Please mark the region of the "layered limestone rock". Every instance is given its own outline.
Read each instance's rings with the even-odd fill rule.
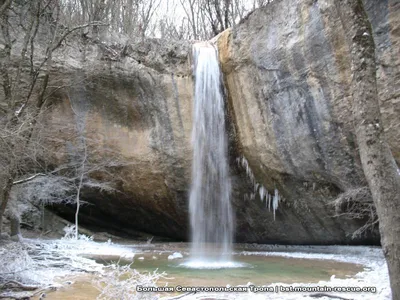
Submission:
[[[252,230],[259,240],[291,241],[321,243],[351,242],[346,236],[354,230],[354,224],[345,219],[330,218],[335,212],[329,204],[341,193],[355,191],[366,185],[360,164],[353,126],[350,87],[352,76],[350,56],[340,19],[332,1],[305,0],[301,1],[277,0],[253,13],[236,28],[224,32],[218,39],[219,52],[229,98],[230,112],[236,126],[238,144],[241,152],[247,159],[258,181],[270,190],[277,186],[286,202],[280,204],[276,222],[271,222],[271,216],[261,212],[255,205],[250,205],[238,213],[254,221]],[[383,121],[387,138],[396,159],[400,162],[400,97],[398,89],[400,78],[399,57],[400,5],[395,1],[366,1],[365,5],[374,31],[378,66],[377,75]],[[250,222],[242,222],[243,218],[238,216],[238,232],[243,232]],[[365,242],[370,237],[376,241],[375,234],[358,239]]]
[[[190,144],[192,125],[192,111],[193,87],[190,61],[191,43],[185,42],[167,44],[159,40],[148,40],[125,46],[114,46],[92,41],[85,43],[77,42],[64,48],[54,57],[54,69],[51,86],[63,86],[53,96],[53,105],[44,118],[44,134],[53,154],[52,158],[45,158],[55,167],[65,164],[79,147],[78,128],[82,126],[87,146],[90,175],[99,181],[107,182],[115,191],[105,191],[100,188],[84,188],[82,192],[82,200],[92,203],[81,208],[81,224],[100,226],[102,229],[130,235],[135,231],[182,239],[186,238],[187,229],[187,191],[190,184],[190,173],[192,152]],[[57,212],[73,221],[73,207],[57,207]]]
[[[226,31],[217,38],[221,63],[225,76],[230,160],[233,190],[232,199],[236,217],[236,242],[324,244],[333,243],[375,243],[379,240],[376,231],[352,240],[350,235],[366,221],[331,217],[336,213],[331,202],[345,192],[359,190],[366,185],[360,163],[352,124],[350,86],[351,74],[349,53],[337,12],[328,1],[275,0],[265,7],[254,12],[232,31]],[[178,239],[187,239],[189,234],[188,213],[188,193],[190,186],[192,152],[190,143],[192,126],[193,84],[190,54],[192,43],[149,40],[118,47],[92,40],[85,42],[74,40],[55,53],[51,86],[59,87],[52,96],[54,105],[46,113],[42,133],[53,153],[47,160],[54,169],[67,162],[76,146],[77,124],[83,124],[90,161],[99,164],[107,162],[105,167],[91,173],[98,181],[109,182],[116,191],[112,192],[93,187],[82,190],[82,200],[92,203],[81,209],[81,224],[100,226],[114,232],[132,235],[137,231]],[[400,108],[398,88],[400,79],[399,60],[400,6],[393,1],[371,1],[366,2],[374,32],[377,45],[379,91],[387,137],[397,160],[400,161]],[[260,189],[262,185],[271,193],[277,188],[281,197],[275,220]],[[73,207],[57,207],[59,214],[73,220]]]

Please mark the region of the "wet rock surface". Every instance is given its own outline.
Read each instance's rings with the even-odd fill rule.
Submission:
[[[226,89],[230,162],[233,188],[232,199],[236,217],[236,242],[314,244],[361,244],[379,243],[377,230],[355,239],[350,236],[366,221],[332,217],[336,210],[329,204],[342,193],[366,185],[360,165],[352,123],[350,86],[351,76],[349,53],[337,13],[331,5],[321,1],[300,1],[278,0],[253,13],[236,28],[234,34],[229,30],[221,34],[217,41]],[[115,192],[86,187],[82,192],[82,200],[89,202],[81,209],[81,224],[113,229],[113,233],[135,236],[137,232],[183,240],[189,238],[188,207],[192,154],[191,143],[193,92],[191,57],[191,42],[169,42],[156,39],[122,44],[103,43],[97,40],[76,40],[64,46],[54,56],[52,84],[62,87],[52,96],[54,104],[46,115],[42,135],[51,137],[52,157],[47,158],[54,167],[67,162],[71,138],[76,132],[76,116],[70,105],[84,113],[85,134],[92,161],[99,163],[108,161],[106,168],[92,174],[97,180],[112,183]],[[398,52],[399,48],[400,8],[394,1],[371,1],[366,2],[377,45],[379,95],[388,140],[396,159],[400,161],[400,109],[398,90],[400,76]],[[271,193],[277,188],[282,198],[275,217],[254,187],[257,182]],[[246,157],[255,179],[254,183],[246,174],[245,168],[236,162],[242,156]],[[73,220],[73,207],[52,207],[63,217]]]
[[[217,39],[232,118],[236,126],[239,151],[246,157],[258,182],[271,191],[276,187],[281,193],[284,200],[276,214],[276,221],[271,221],[272,217],[254,203],[238,210],[238,234],[245,238],[264,242],[335,243],[377,242],[377,231],[351,241],[350,236],[358,222],[330,217],[336,213],[329,204],[341,193],[351,191],[366,185],[358,154],[358,150],[353,127],[350,84],[352,79],[350,55],[338,14],[333,4],[325,1],[292,1],[278,0],[253,13],[235,29],[226,31]],[[399,151],[400,147],[399,139],[400,111],[398,90],[400,69],[398,64],[399,58],[393,55],[399,52],[399,20],[400,8],[396,1],[366,1],[365,5],[374,31],[376,45],[378,85],[383,121],[387,138],[396,160],[400,161]]]

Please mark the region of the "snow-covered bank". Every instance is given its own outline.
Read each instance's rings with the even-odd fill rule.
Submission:
[[[70,277],[75,274],[84,273],[90,273],[101,281],[101,286],[108,288],[102,291],[104,299],[112,299],[105,296],[116,291],[123,292],[130,296],[126,299],[136,299],[136,296],[145,296],[144,294],[136,295],[136,287],[139,283],[144,286],[152,286],[161,275],[155,273],[148,275],[132,270],[129,265],[106,267],[95,261],[92,257],[109,257],[117,262],[121,258],[127,261],[140,258],[139,253],[151,252],[147,257],[158,258],[161,253],[166,254],[181,253],[187,257],[187,245],[179,244],[161,244],[150,245],[138,244],[124,245],[114,244],[110,242],[102,243],[95,242],[83,236],[80,240],[69,239],[55,240],[25,239],[23,243],[10,243],[8,248],[0,248],[0,254],[14,257],[12,263],[7,265],[8,270],[0,270],[1,274],[6,271],[15,273],[13,278],[22,282],[44,286],[49,285],[60,287],[55,282],[63,283],[69,279],[58,279],[64,276]],[[313,283],[306,282],[293,284],[275,283],[268,285],[274,291],[254,293],[247,292],[237,293],[199,293],[186,295],[184,299],[202,299],[207,298],[228,299],[316,299],[310,296],[317,292],[311,291],[298,293],[290,292],[282,292],[282,289],[293,287],[376,287],[376,293],[365,292],[359,293],[326,292],[326,294],[339,296],[346,299],[375,299],[379,300],[390,299],[390,289],[387,268],[381,249],[377,247],[331,246],[290,246],[268,245],[238,245],[242,250],[236,252],[235,255],[275,256],[306,259],[310,259],[310,265],[317,259],[360,264],[364,266],[364,270],[353,277],[342,279],[332,276],[330,280]],[[133,276],[129,281],[120,282],[115,274],[129,274]],[[160,292],[152,295],[161,298],[172,295]],[[146,250],[147,246],[153,250]],[[325,297],[319,299],[330,299]]]
[[[244,251],[238,252],[235,254],[244,255],[275,256],[308,259],[312,259],[331,260],[350,263],[360,264],[364,266],[364,270],[351,278],[341,279],[333,277],[328,281],[321,281],[317,283],[293,283],[295,284],[276,283],[264,286],[266,290],[270,287],[273,292],[262,292],[256,293],[249,291],[245,293],[198,293],[194,295],[189,295],[184,299],[202,299],[206,297],[217,299],[285,299],[289,300],[306,299],[315,299],[316,294],[323,294],[339,296],[345,299],[359,299],[382,300],[391,299],[391,296],[387,266],[381,248],[377,247],[355,246],[292,246],[270,245],[248,245],[247,249],[259,251]],[[328,287],[334,288],[343,287],[347,288],[354,287],[363,287],[377,289],[375,293],[367,292],[333,292],[311,291],[296,293],[298,292],[284,292],[283,290],[289,291],[291,287],[295,288]],[[318,299],[332,299],[329,297],[318,297]],[[248,288],[253,283],[247,283]]]
[[[117,259],[121,258],[131,260],[135,254],[132,248],[114,244],[110,242],[102,243],[95,242],[85,236],[81,236],[79,240],[66,238],[55,240],[31,239],[24,239],[20,242],[16,242],[8,241],[1,244],[0,251],[1,262],[0,267],[0,283],[15,282],[36,287],[40,290],[49,287],[56,289],[60,287],[59,278],[83,273],[104,274],[104,266],[89,257],[100,256],[106,255]],[[34,293],[21,292],[15,293],[12,288],[0,290],[0,297],[8,296],[19,297],[26,295],[27,298],[31,297]]]

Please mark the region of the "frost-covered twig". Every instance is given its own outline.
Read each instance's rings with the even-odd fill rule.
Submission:
[[[21,243],[15,242],[11,242],[4,245],[0,249],[0,258],[1,256],[0,265],[0,282],[12,281],[13,280],[17,281],[21,281],[21,277],[20,273],[28,270],[33,267],[34,263],[30,257],[28,253],[28,247]]]
[[[166,278],[164,273],[158,273],[157,271],[146,273],[141,273],[136,270],[131,268],[131,265],[121,265],[118,263],[106,267],[106,273],[94,280],[94,284],[101,292],[97,299],[101,300],[118,299],[124,300],[137,299],[156,299],[158,298],[155,293],[141,293],[136,291],[137,286],[156,287],[157,281],[161,278]]]
[[[368,187],[362,187],[360,188],[352,189],[340,194],[338,198],[331,202],[331,204],[335,209],[335,213],[334,217],[344,217],[352,219],[366,220],[365,221],[364,225],[351,234],[353,238],[360,236],[368,231],[373,229],[378,222],[378,219],[374,203],[373,204],[372,197],[370,191]]]
[[[27,178],[26,178],[19,180],[13,182],[13,185],[15,185],[27,182],[32,180],[39,176],[45,176],[47,175],[42,173],[39,173],[35,174]]]

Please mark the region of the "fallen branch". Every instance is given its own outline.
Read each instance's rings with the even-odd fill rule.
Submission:
[[[0,286],[0,290],[4,289],[5,288],[10,285],[14,285],[18,287],[17,288],[24,290],[30,291],[35,290],[39,288],[39,286],[27,285],[24,284],[17,281],[11,280],[5,283]],[[14,287],[8,287],[11,288],[16,288]]]
[[[50,286],[39,289],[33,293],[23,292],[14,292],[0,294],[0,299],[11,299],[22,300],[31,299],[31,298],[36,296],[49,290],[51,291],[55,291],[57,288],[54,286]]]
[[[28,223],[22,222],[20,224],[21,228],[26,227],[30,229],[33,229],[34,227],[34,226]]]

